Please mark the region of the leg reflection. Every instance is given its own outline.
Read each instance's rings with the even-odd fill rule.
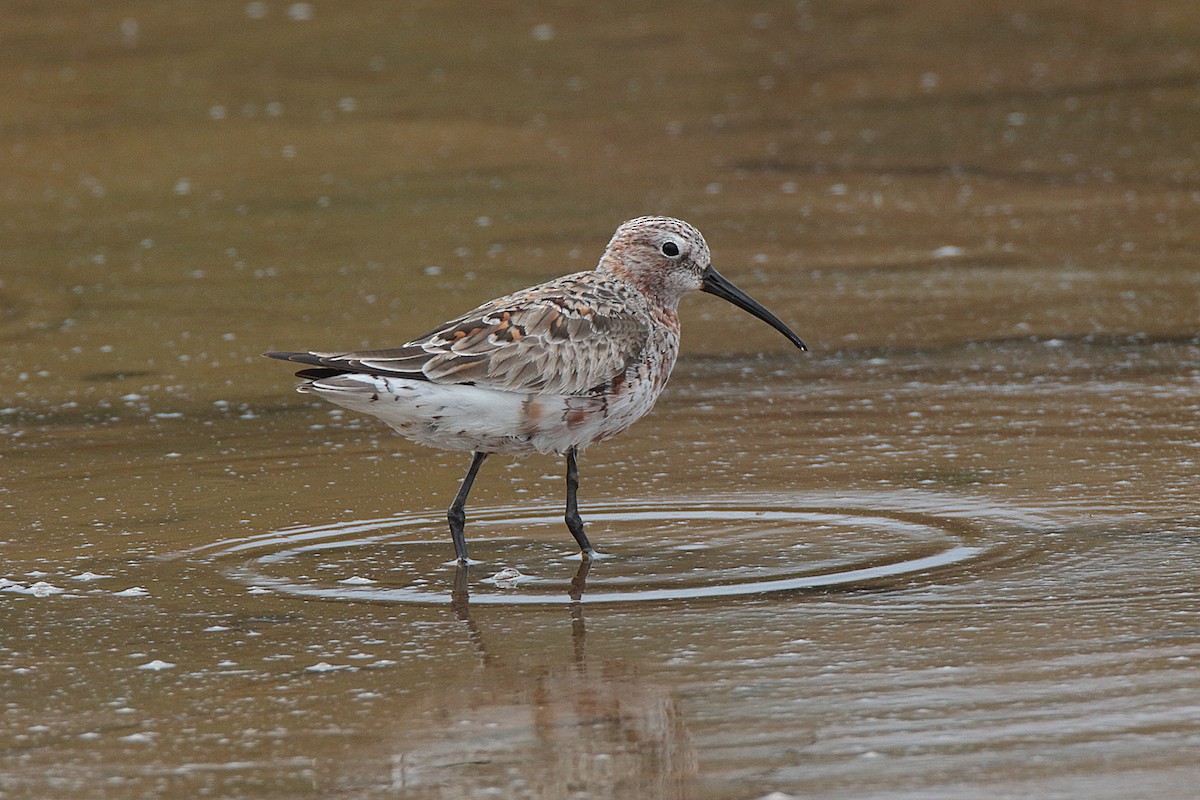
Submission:
[[[570,584],[569,595],[572,601],[570,605],[570,614],[572,621],[572,639],[574,655],[574,661],[578,668],[584,668],[586,661],[586,627],[584,618],[582,598],[586,589],[586,579],[594,561],[584,558]]]
[[[444,787],[454,787],[456,797],[484,796],[521,775],[512,793],[539,798],[585,796],[606,800],[650,797],[666,800],[694,799],[697,761],[684,714],[671,686],[646,675],[637,658],[637,650],[623,649],[622,616],[595,609],[593,613],[615,632],[612,641],[602,641],[600,651],[615,649],[618,657],[599,658],[587,649],[584,606],[587,583],[593,562],[580,562],[569,582],[561,583],[570,621],[570,653],[561,606],[471,608],[469,570],[464,566],[455,573],[450,604],[455,618],[464,625],[480,657],[480,669],[446,673],[443,660],[430,668],[436,690],[398,700],[384,736],[391,790],[423,797],[444,797]],[[461,641],[449,645],[448,658],[462,660]]]
[[[482,634],[471,616],[469,600],[469,565],[459,562],[456,566],[453,588],[451,594],[451,609],[458,620],[464,623],[468,631],[468,638],[474,646],[483,664],[487,664],[491,659],[488,654]]]
[[[581,602],[583,595],[586,590],[586,581],[592,565],[593,561],[589,559],[583,559],[581,563],[570,583],[569,596],[576,606]]]

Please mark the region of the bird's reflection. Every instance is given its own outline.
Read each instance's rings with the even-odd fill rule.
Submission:
[[[569,607],[572,623],[572,637],[575,663],[582,668],[586,667],[585,661],[586,627],[583,610],[582,598],[586,589],[586,580],[592,564],[591,559],[584,559],[572,580],[568,594],[572,601]]]
[[[568,606],[572,624],[572,641],[576,664],[582,664],[585,656],[586,630],[582,600],[586,590],[587,578],[592,566],[591,559],[584,559],[580,564],[570,582],[567,594],[571,601]],[[457,619],[463,623],[467,630],[469,639],[485,662],[490,658],[479,628],[471,616],[469,590],[470,567],[462,564],[456,566],[456,570],[451,595],[451,608]]]
[[[667,688],[648,681],[626,660],[593,658],[588,654],[584,601],[592,561],[582,561],[565,590],[564,605],[568,613],[572,655],[564,663],[554,663],[554,642],[513,641],[514,615],[529,614],[528,610],[488,609],[488,618],[505,614],[503,622],[478,623],[471,612],[469,567],[460,567],[454,578],[450,607],[478,656],[480,667],[467,684],[444,696],[453,698],[422,714],[427,728],[392,755],[391,789],[418,791],[422,797],[465,797],[488,792],[518,792],[524,797],[687,798],[696,769],[696,758],[679,704]]]

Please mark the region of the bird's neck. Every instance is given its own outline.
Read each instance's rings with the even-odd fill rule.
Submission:
[[[680,298],[678,294],[668,291],[649,269],[640,269],[642,265],[606,254],[597,267],[596,272],[630,286],[647,301],[649,305],[657,311],[668,312],[673,317],[678,309]]]

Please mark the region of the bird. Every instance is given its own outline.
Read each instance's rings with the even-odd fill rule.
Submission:
[[[809,349],[790,327],[714,269],[708,244],[698,229],[683,220],[661,216],[645,216],[626,221],[617,228],[594,270],[570,274],[487,302],[395,348],[353,351],[267,352],[263,356],[306,365],[294,374],[305,381],[296,390],[378,418],[412,442],[446,450],[471,452],[471,462],[447,514],[457,564],[469,565],[465,533],[467,499],[481,466],[488,455],[526,456],[538,453],[565,456],[566,486],[565,522],[586,562],[597,555],[585,532],[578,506],[578,455],[586,447],[621,433],[650,411],[666,385],[678,356],[680,337],[679,302],[684,295],[697,290],[722,298],[770,325],[801,351]]]

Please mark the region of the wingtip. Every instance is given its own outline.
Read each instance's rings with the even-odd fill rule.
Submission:
[[[291,362],[321,366],[322,362],[319,356],[310,352],[299,352],[269,351],[262,354],[263,357]]]

